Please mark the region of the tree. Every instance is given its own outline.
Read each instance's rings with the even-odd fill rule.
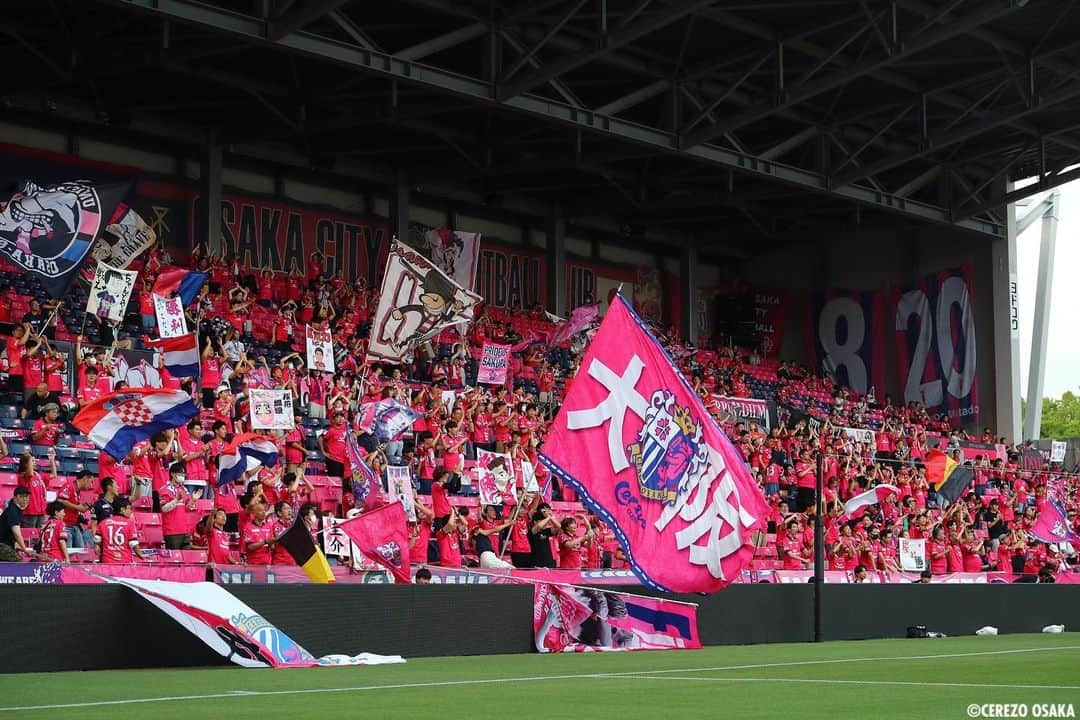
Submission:
[[[1045,439],[1060,439],[1080,437],[1080,397],[1067,390],[1060,399],[1044,398],[1043,403],[1041,430],[1041,437]]]

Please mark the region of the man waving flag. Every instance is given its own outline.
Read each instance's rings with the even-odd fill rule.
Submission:
[[[712,592],[736,580],[754,555],[754,531],[764,530],[768,505],[741,455],[731,444],[666,353],[621,296],[616,296],[583,358],[581,368],[541,450],[541,461],[578,492],[586,504],[612,528],[636,576],[651,588],[676,592]]]

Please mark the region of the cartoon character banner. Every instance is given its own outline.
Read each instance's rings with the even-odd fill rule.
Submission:
[[[388,490],[389,498],[401,503],[408,521],[416,522],[415,494],[411,478],[410,468],[405,466],[390,465],[386,467]]]
[[[329,331],[321,330],[307,325],[306,330],[306,355],[308,369],[323,372],[335,372],[335,359],[333,351],[332,335]]]
[[[408,356],[417,345],[450,325],[472,322],[476,305],[483,300],[480,296],[462,287],[449,278],[427,259],[407,246],[395,242],[392,247],[384,276],[368,349],[368,356],[383,361],[399,362]]]
[[[153,298],[159,333],[160,338],[173,338],[188,334],[187,324],[182,302],[179,297],[167,298],[154,293]]]
[[[513,465],[509,454],[491,452],[477,448],[477,461],[474,468],[475,480],[474,484],[478,489],[480,496],[480,504],[501,506],[508,503],[512,504],[516,502],[514,491],[515,487],[515,481]]]
[[[249,398],[249,408],[253,430],[275,429],[290,430],[294,429],[294,419],[293,400],[291,392],[286,389],[260,389],[250,388],[248,392]]]
[[[96,185],[88,181],[79,180],[47,185],[26,182],[7,201],[0,201],[0,253],[25,272],[36,275],[44,288],[53,297],[61,297],[66,294],[75,275],[75,271],[89,251],[92,244],[130,188],[130,183]]]
[[[425,233],[425,240],[431,252],[431,259],[436,266],[463,288],[474,289],[480,245],[480,233],[468,233],[443,227],[433,229]]]
[[[87,302],[86,312],[101,319],[116,322],[122,321],[139,272],[122,270],[98,261]]]
[[[921,402],[930,414],[947,412],[951,420],[959,420],[965,424],[978,422],[979,415],[975,315],[970,266],[945,269],[910,286],[892,289],[891,312],[896,334],[896,354],[904,402]]]
[[[614,532],[636,576],[650,588],[675,592],[712,592],[723,588],[738,578],[754,554],[754,532],[764,530],[769,507],[740,453],[734,448],[670,358],[621,296],[617,294],[595,337],[585,352],[579,373],[541,449],[540,460],[578,495]]]

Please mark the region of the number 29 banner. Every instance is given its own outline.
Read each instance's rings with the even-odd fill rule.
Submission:
[[[979,414],[975,317],[970,266],[945,269],[910,286],[892,289],[891,314],[895,329],[897,361],[904,402],[921,402],[930,414],[947,412],[950,418],[966,424],[978,422]]]
[[[541,450],[541,461],[564,482],[572,486],[588,507],[612,529],[638,579],[651,588],[676,592],[713,592],[738,579],[754,554],[753,534],[764,529],[768,507],[741,454],[733,447],[669,357],[620,295],[616,295],[595,337],[587,349],[578,374]]]

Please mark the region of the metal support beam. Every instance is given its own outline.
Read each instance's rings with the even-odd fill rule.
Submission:
[[[1039,439],[1041,431],[1042,402],[1050,315],[1052,300],[1052,287],[1060,195],[1056,189],[1041,206],[1042,227],[1034,308],[1030,362],[1028,373],[1027,409],[1024,419],[1024,439]]]
[[[995,395],[995,423],[999,434],[1005,436],[1007,443],[1021,442],[1020,431],[1021,403],[1019,349],[1019,317],[1017,279],[1016,210],[1015,205],[1011,204],[1007,208],[1007,231],[1005,235],[994,239],[991,246],[991,284],[993,296],[993,343]],[[1006,190],[1012,190],[1012,183],[1000,183],[1006,185]]]
[[[565,317],[567,312],[566,259],[566,223],[561,206],[556,203],[552,207],[547,227],[546,257],[548,264],[547,280],[548,286],[548,311],[560,317]]]
[[[344,5],[349,0],[308,0],[304,4],[291,8],[278,18],[270,20],[268,24],[267,33],[268,39],[277,40],[304,27]]]
[[[362,47],[370,50],[381,51],[380,46],[361,28],[354,23],[341,12],[335,10],[327,15],[332,20],[355,42]]]
[[[596,35],[591,46],[579,52],[557,58],[540,69],[526,75],[511,83],[498,87],[497,98],[504,101],[517,96],[551,79],[559,76],[652,32],[660,29],[700,9],[712,4],[716,0],[682,0],[641,20],[624,23],[607,35]]]
[[[223,149],[217,138],[216,131],[212,130],[208,132],[201,160],[200,177],[201,196],[204,201],[199,210],[195,243],[202,243],[211,255],[222,253],[221,216]]]
[[[409,218],[410,188],[404,170],[398,169],[395,174],[395,180],[389,203],[391,234],[403,242],[407,242],[409,238]]]
[[[722,122],[698,130],[684,137],[682,147],[692,147],[756,121],[828,91],[841,87],[862,76],[881,69],[946,41],[971,29],[1001,18],[1019,9],[1021,3],[1012,0],[1008,2],[1000,1],[988,3],[982,9],[942,26],[930,29],[921,35],[909,38],[896,53],[882,55],[856,63],[823,79],[788,88],[779,102],[764,102],[746,109]]]
[[[1074,180],[1080,179],[1080,167],[1067,171],[1048,175],[1037,182],[1018,190],[1013,190],[1001,197],[993,199],[976,208],[970,209],[957,216],[958,221],[963,221],[968,218],[978,216],[988,211],[1000,208],[1017,201],[1063,185]],[[1080,162],[1080,157],[1065,165],[1067,167]]]
[[[488,25],[484,23],[474,23],[406,48],[396,53],[396,57],[405,61],[418,60],[466,42],[486,35],[488,31]]]
[[[566,14],[550,27],[543,37],[519,58],[510,68],[505,71],[502,81],[507,82],[511,78],[553,37],[560,31],[563,27],[589,0],[578,0]]]
[[[695,160],[710,165],[726,168],[918,218],[996,236],[1005,232],[1001,224],[974,219],[956,223],[949,212],[939,207],[899,197],[871,188],[856,185],[834,188],[822,173],[773,162],[750,154],[705,145],[679,150],[678,135],[545,98],[521,95],[499,101],[491,83],[323,37],[294,32],[275,43],[280,48],[371,73],[475,100],[612,138]],[[116,0],[126,5],[208,27],[250,40],[267,43],[262,22],[256,18],[226,11],[189,0]],[[687,13],[689,5],[680,5]]]
[[[983,119],[966,125],[955,130],[932,137],[927,144],[909,153],[898,153],[868,164],[860,169],[852,171],[835,179],[835,185],[841,186],[867,176],[876,174],[904,164],[918,158],[968,140],[995,128],[1023,118],[1061,103],[1080,97],[1080,81],[1056,90],[1042,95],[1039,102],[1028,105],[1014,106],[998,112],[989,114]]]

